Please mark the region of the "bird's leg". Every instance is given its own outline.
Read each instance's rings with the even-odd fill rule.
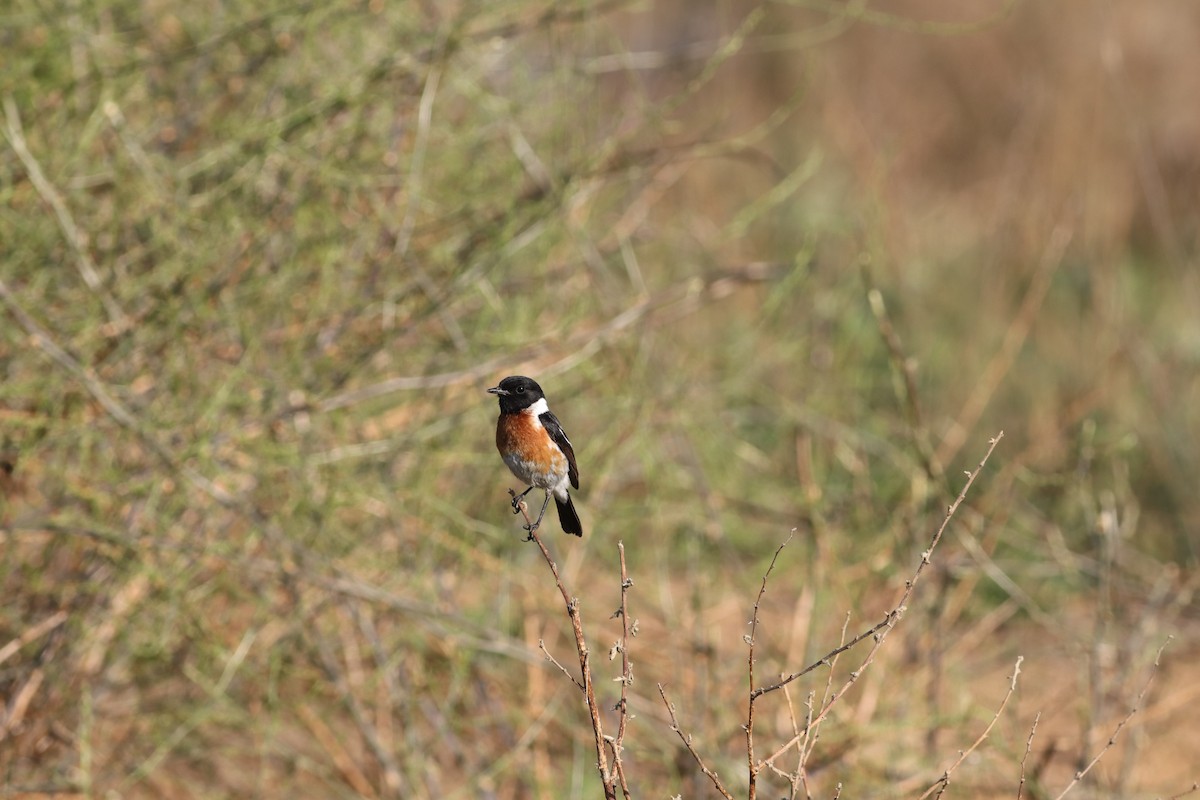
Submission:
[[[551,494],[547,490],[546,498],[536,521],[529,525],[524,526],[530,535],[531,540],[533,532],[537,530],[541,523],[549,503]]]
[[[511,504],[512,506],[514,515],[520,513],[520,504],[523,499],[534,487],[530,486],[523,492],[518,495],[514,494]]]

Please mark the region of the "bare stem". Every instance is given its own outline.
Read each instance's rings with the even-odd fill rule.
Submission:
[[[754,693],[755,685],[754,674],[756,637],[758,626],[760,606],[767,587],[767,582],[780,554],[796,533],[794,528],[785,541],[777,548],[765,573],[753,608],[750,632],[746,640],[749,646],[748,657],[748,687],[750,692],[745,730],[748,774],[748,800],[755,800],[757,787],[756,780],[760,767],[756,767],[753,736],[755,701],[758,695]]]
[[[552,573],[564,602],[573,629],[580,663],[582,684],[588,707],[594,734],[597,764],[606,800],[616,800],[616,780],[608,765],[602,721],[595,694],[590,662],[590,652],[586,643],[580,616],[578,599],[571,597],[564,585],[556,564],[536,529],[529,530],[529,539],[537,544]],[[528,525],[532,525],[525,503],[521,501],[519,508]],[[510,495],[515,499],[517,493],[510,488]]]
[[[733,800],[733,796],[724,786],[717,775],[705,764],[702,758],[693,746],[690,735],[685,735],[679,727],[674,706],[668,699],[660,682],[658,689],[669,714],[671,725],[671,730],[677,734],[701,770],[710,780],[719,793],[727,800]]]
[[[1158,650],[1146,681],[1136,698],[1132,707],[1122,720],[1118,723],[1104,746],[1085,767],[1077,772],[1072,780],[1054,800],[1061,800],[1088,774],[1115,743],[1121,731],[1141,708],[1141,704],[1155,677],[1163,652],[1173,637],[1168,637],[1167,641]]]
[[[1193,784],[1188,788],[1166,799],[1167,800],[1179,800],[1200,790],[1200,782],[1193,782]]]
[[[1026,782],[1026,763],[1031,751],[1034,738],[1040,718],[1040,710],[1035,715],[1026,744],[1026,747],[1020,763],[1020,777],[1016,800],[1021,800],[1023,789]]]
[[[633,584],[628,575],[623,542],[619,541],[618,546],[621,573],[620,606],[617,613],[621,618],[622,628],[620,651],[622,656],[621,691],[617,709],[619,716],[618,730],[615,741],[611,743],[614,762],[614,771],[619,781],[623,796],[628,800],[630,794],[624,771],[624,766],[622,760],[623,744],[629,717],[628,710],[628,690],[633,681],[632,666],[629,656],[628,642],[630,634],[630,627],[627,600],[628,590]]]
[[[543,653],[547,661],[553,664],[581,691],[585,691],[584,685],[563,666],[548,650],[545,646],[544,640],[539,639],[538,644],[539,648]]]
[[[1010,680],[1008,690],[993,717],[979,737],[965,750],[961,751],[956,761],[947,768],[943,774],[918,800],[923,800],[936,792],[939,798],[950,782],[950,775],[980,746],[990,733],[1005,709],[1016,689],[1017,679],[1024,656],[1018,656]]]

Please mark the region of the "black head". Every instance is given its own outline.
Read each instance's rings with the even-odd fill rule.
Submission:
[[[544,394],[540,386],[530,378],[522,376],[511,376],[503,379],[496,387],[490,388],[487,391],[498,396],[501,413],[518,413],[544,398]]]

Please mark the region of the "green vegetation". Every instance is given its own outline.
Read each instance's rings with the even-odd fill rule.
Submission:
[[[1133,707],[1159,646],[1175,635],[1139,713],[1085,781],[1093,797],[1186,791],[1200,747],[1187,714],[1200,541],[1200,287],[1195,270],[1200,152],[1193,118],[1196,48],[1173,33],[1198,13],[1158,0],[1116,7],[909,3],[893,17],[859,3],[535,3],[14,1],[0,10],[0,498],[0,778],[6,796],[42,792],[111,797],[599,797],[586,708],[537,643],[571,670],[575,644],[552,577],[508,510],[509,475],[492,448],[495,401],[482,391],[508,373],[536,376],[574,441],[582,475],[582,542],[543,531],[571,594],[580,597],[604,714],[618,698],[619,663],[603,657],[619,633],[617,541],[626,546],[636,636],[625,764],[634,797],[712,796],[713,788],[672,732],[655,684],[667,686],[681,726],[734,793],[745,792],[746,625],[767,564],[791,531],[759,612],[758,683],[805,666],[888,611],[991,436],[1006,435],[951,525],[900,626],[822,728],[798,796],[920,796],[993,719],[1017,654],[1025,656],[1013,701],[949,787],[971,797],[1013,796],[1023,769],[1025,797],[1056,797]],[[823,667],[755,708],[761,748],[779,747],[832,679]],[[855,649],[833,667],[835,688],[865,655]],[[764,772],[759,796],[786,795],[788,782]]]

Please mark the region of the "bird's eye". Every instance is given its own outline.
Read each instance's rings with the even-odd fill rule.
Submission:
[[[525,386],[521,386],[516,389],[517,394],[524,394],[525,392]]]

